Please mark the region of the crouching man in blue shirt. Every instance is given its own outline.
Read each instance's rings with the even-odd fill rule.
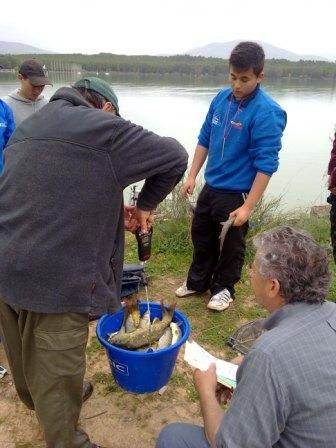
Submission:
[[[286,114],[277,103],[259,87],[262,80],[265,55],[261,46],[253,42],[241,42],[233,50],[230,56],[230,71],[229,76],[231,88],[221,90],[213,100],[200,133],[191,168],[188,177],[181,190],[182,197],[187,197],[193,193],[197,176],[206,160],[205,177],[205,185],[198,198],[191,231],[194,248],[193,259],[186,281],[175,291],[178,298],[210,289],[212,296],[207,306],[214,311],[224,311],[234,299],[234,285],[239,281],[244,260],[245,248],[245,236],[248,230],[248,220],[254,208],[262,196],[272,175],[278,169],[278,153],[281,148],[281,137],[286,124]],[[230,217],[234,219],[233,225],[226,236],[223,247],[220,249],[219,236],[222,226],[220,225]]]
[[[331,276],[328,267],[328,258],[324,250],[306,233],[287,227],[279,227],[257,235],[254,239],[257,251],[250,270],[250,280],[257,302],[271,314],[264,322],[264,327],[267,331],[258,338],[240,365],[237,372],[237,386],[225,415],[219,403],[224,391],[216,381],[215,364],[206,371],[194,370],[194,383],[199,394],[204,427],[187,424],[171,424],[161,432],[156,448],[267,448],[335,448],[336,410],[336,304],[325,300],[329,288]]]

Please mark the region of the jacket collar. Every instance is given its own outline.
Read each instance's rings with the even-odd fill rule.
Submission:
[[[287,304],[275,311],[268,317],[263,321],[263,326],[266,330],[270,330],[281,325],[281,323],[289,318],[300,319],[300,318],[304,319],[307,317],[311,316],[312,313],[317,312],[328,312],[332,313],[335,312],[335,304],[326,300],[325,302],[320,303],[296,302],[289,304]]]
[[[63,87],[59,89],[58,89],[50,99],[50,102],[62,99],[63,100],[70,102],[74,105],[76,106],[80,106],[80,105],[92,108],[93,106],[87,101],[85,99],[77,90],[71,87]]]
[[[230,89],[227,96],[228,100],[232,100],[234,104],[235,103],[240,103],[241,101],[241,107],[246,107],[249,103],[250,101],[254,99],[259,92],[260,90],[260,83],[258,83],[254,91],[246,98],[242,101],[235,99],[233,95],[232,89]]]

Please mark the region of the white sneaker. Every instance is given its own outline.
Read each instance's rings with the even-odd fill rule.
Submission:
[[[234,301],[233,300],[229,291],[226,288],[212,296],[207,306],[209,309],[218,311],[222,311],[228,308],[230,303]]]
[[[189,290],[187,287],[187,281],[185,280],[182,285],[175,291],[175,295],[179,297],[184,297],[195,293],[197,292],[193,290]]]

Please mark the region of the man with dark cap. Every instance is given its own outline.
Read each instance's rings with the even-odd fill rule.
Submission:
[[[161,137],[120,117],[117,97],[109,85],[98,78],[86,78],[72,86],[59,89],[44,108],[26,119],[13,134],[7,146],[5,170],[0,182],[0,318],[1,334],[18,395],[28,408],[35,410],[42,427],[48,448],[96,448],[78,424],[81,406],[89,314],[98,315],[119,310],[124,246],[124,229],[148,231],[152,223],[154,210],[181,178],[187,166],[187,152],[177,141],[168,137]],[[145,179],[136,207],[123,209],[123,191],[126,186]]]
[[[13,112],[16,125],[17,126],[25,119],[48,103],[48,100],[42,95],[45,85],[51,85],[47,75],[46,67],[40,62],[35,59],[31,59],[23,62],[19,68],[18,79],[20,83],[20,87],[18,89],[4,97],[3,99],[11,108]]]

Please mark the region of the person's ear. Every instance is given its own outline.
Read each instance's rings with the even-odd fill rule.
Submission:
[[[258,76],[258,83],[260,83],[264,77],[264,72],[262,71]]]
[[[269,280],[269,293],[272,298],[278,296],[280,291],[280,285],[279,281],[275,278]]]
[[[116,112],[116,111],[112,103],[108,101],[107,101],[102,108],[103,111],[109,112],[114,114],[115,116]]]
[[[20,74],[19,73],[17,77],[19,81],[22,81],[24,79],[22,75]]]

